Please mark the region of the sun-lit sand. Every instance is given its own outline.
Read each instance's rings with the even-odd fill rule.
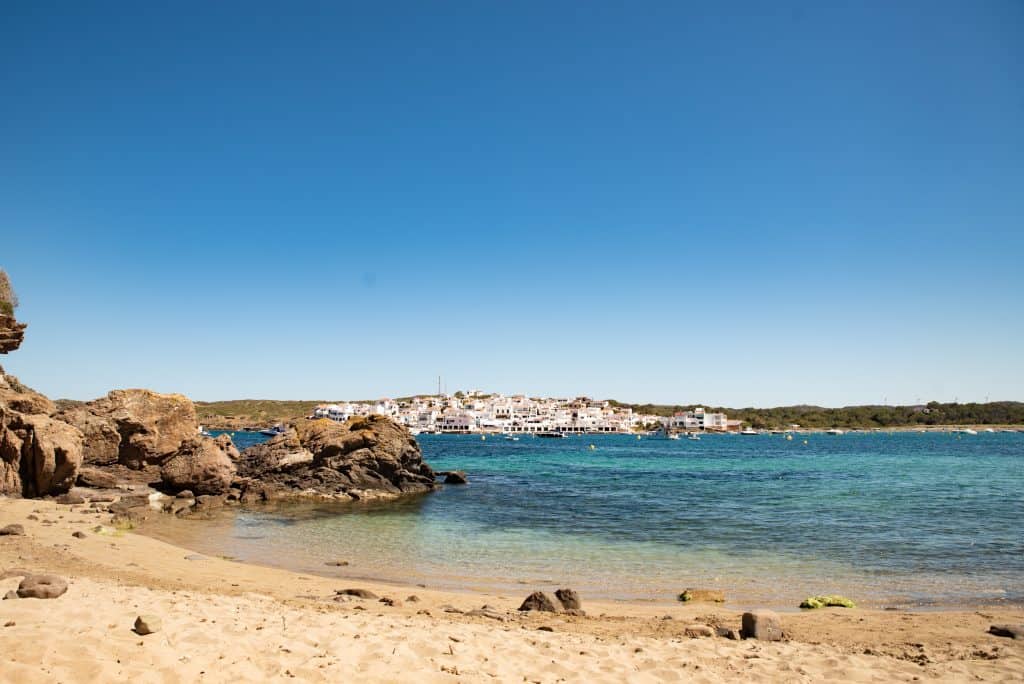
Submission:
[[[294,679],[302,681],[709,681],[1024,681],[1024,643],[987,634],[990,623],[1024,623],[1024,611],[1017,609],[921,613],[832,609],[782,615],[788,640],[780,643],[685,637],[685,628],[695,622],[739,627],[739,613],[712,605],[658,606],[584,601],[587,617],[517,612],[522,596],[495,596],[438,592],[419,586],[406,587],[326,578],[205,557],[135,533],[96,533],[96,527],[109,522],[109,514],[37,500],[0,499],[0,525],[22,523],[27,535],[0,537],[0,571],[20,568],[67,577],[70,589],[57,600],[23,599],[0,601],[0,680],[14,682],[59,681],[256,681]],[[373,599],[334,600],[336,589],[360,587],[401,603],[392,607]],[[142,637],[131,631],[137,615],[153,614],[162,620],[161,631]],[[446,611],[479,609],[486,604],[503,619]],[[18,586],[19,577],[0,579],[0,595]],[[84,539],[71,537],[74,531],[87,532]]]

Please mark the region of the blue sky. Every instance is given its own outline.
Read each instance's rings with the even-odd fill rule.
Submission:
[[[184,392],[195,398],[364,398],[432,391],[440,373],[449,387],[728,405],[906,403],[920,400],[1024,399],[1024,4],[1015,0],[905,2],[427,3],[4,3],[0,19],[0,263],[13,277],[29,327],[24,348],[0,360],[7,370],[54,397],[90,398],[125,385]]]

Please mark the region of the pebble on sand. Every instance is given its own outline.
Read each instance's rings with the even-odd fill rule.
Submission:
[[[159,631],[162,627],[161,619],[157,616],[148,614],[138,616],[134,622],[133,631],[138,634],[144,636]]]

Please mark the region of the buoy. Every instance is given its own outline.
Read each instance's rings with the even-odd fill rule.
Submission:
[[[808,440],[803,440],[803,444],[806,445],[808,444]]]
[[[486,439],[486,435],[481,435],[481,441],[485,441]]]
[[[792,435],[787,435],[786,438],[787,441],[791,441],[793,439]]]
[[[596,448],[594,444],[590,444],[589,446],[590,450],[595,450]]]

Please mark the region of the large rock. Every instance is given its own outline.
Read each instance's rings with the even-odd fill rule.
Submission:
[[[557,612],[557,609],[551,599],[543,592],[537,591],[528,596],[523,602],[517,610],[525,611]]]
[[[178,452],[184,442],[195,438],[200,432],[194,406],[188,398],[179,394],[162,394],[142,389],[113,390],[107,396],[61,412],[58,416],[77,427],[87,436],[88,463],[102,465],[111,463],[115,432],[117,441],[117,462],[134,469],[141,469],[148,465],[161,466]]]
[[[161,467],[160,473],[162,482],[171,490],[177,492],[185,490],[200,494],[224,494],[230,486],[236,472],[235,464],[220,442],[208,437],[198,437],[183,443],[178,452]]]
[[[759,610],[751,612],[747,612],[742,615],[742,626],[741,633],[744,639],[755,639],[765,641],[779,641],[784,637],[780,619],[777,613],[767,610]]]
[[[4,374],[0,367],[0,406],[5,406],[12,411],[27,414],[40,414],[49,415],[53,413],[55,409],[54,403],[42,394],[24,385],[14,376]]]
[[[23,341],[26,324],[20,323],[11,315],[0,312],[0,354],[5,354],[18,349]]]
[[[61,494],[67,492],[75,482],[78,468],[82,461],[82,434],[78,429],[68,424],[41,414],[25,414],[10,410],[4,404],[0,404],[0,494],[29,497]]]
[[[29,575],[22,580],[17,590],[18,598],[28,598],[51,599],[57,598],[64,594],[68,588],[67,582],[62,578],[56,575],[42,574],[44,575]]]
[[[265,443],[245,450],[238,463],[240,476],[258,484],[262,491],[272,490],[277,494],[300,493],[306,495],[331,497],[346,496],[358,499],[375,496],[389,496],[428,491],[435,487],[433,470],[423,461],[419,446],[407,429],[385,416],[355,417],[343,424],[328,420],[302,421]]]

